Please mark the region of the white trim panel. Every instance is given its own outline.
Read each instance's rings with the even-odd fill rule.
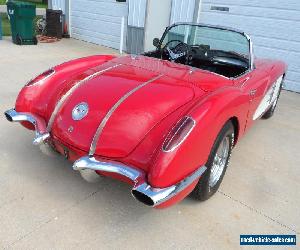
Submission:
[[[282,80],[283,80],[283,76],[282,76],[277,79],[277,80],[270,89],[269,89],[259,105],[253,116],[253,120],[255,120],[259,118],[263,113],[267,111],[267,110],[273,103],[276,99],[279,93],[280,88]]]

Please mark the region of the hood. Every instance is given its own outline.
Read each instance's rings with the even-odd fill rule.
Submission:
[[[65,101],[55,118],[52,128],[52,133],[62,141],[88,152],[92,141],[100,125],[105,121],[104,125],[100,130],[99,137],[96,144],[95,153],[97,155],[107,157],[125,157],[139,144],[151,129],[167,116],[183,105],[193,100],[195,93],[193,86],[184,81],[167,75],[133,65],[127,64],[123,63],[105,72],[87,80],[77,88]],[[72,117],[72,112],[76,105],[85,102],[88,106],[88,114],[80,120],[74,120]]]

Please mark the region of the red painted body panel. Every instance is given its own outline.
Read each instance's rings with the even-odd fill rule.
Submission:
[[[121,158],[127,156],[140,142],[151,129],[165,117],[176,110],[179,107],[192,100],[194,96],[193,88],[175,79],[164,76],[157,80],[146,86],[126,100],[122,104],[111,116],[97,144],[96,155],[100,156]],[[56,118],[52,129],[52,133],[59,137],[64,142],[71,145],[77,145],[78,148],[88,152],[93,137],[100,123],[113,105],[127,93],[141,84],[158,75],[155,72],[133,66],[121,65],[90,80],[75,90],[65,103]],[[87,117],[80,121],[74,121],[71,116],[72,110],[77,103],[85,102],[89,104],[89,112]],[[72,132],[67,131],[70,127],[74,128]],[[81,78],[75,80],[80,82]]]
[[[162,77],[141,89],[135,93],[129,98],[125,100],[122,104],[113,114],[110,118],[97,144],[96,154],[101,156],[112,157],[118,157],[118,158],[127,156],[158,123],[183,105],[193,100],[194,92],[192,88],[182,84],[174,79],[166,77]]]
[[[16,102],[16,110],[35,114],[41,116],[47,123],[57,103],[66,92],[79,81],[83,80],[90,75],[117,64],[122,64],[88,81],[81,86],[68,98],[56,116],[51,133],[56,149],[63,154],[66,147],[70,150],[69,159],[73,161],[87,154],[93,137],[98,126],[112,106],[126,93],[156,76],[162,74],[160,78],[150,83],[129,97],[117,108],[108,121],[97,143],[96,152],[97,157],[113,159],[136,167],[146,171],[149,184],[154,187],[163,188],[179,182],[201,166],[206,164],[207,159],[217,135],[225,123],[230,119],[234,119],[238,122],[236,142],[253,123],[253,114],[265,94],[279,76],[284,74],[287,66],[281,62],[266,60],[256,60],[254,70],[234,79],[231,79],[202,70],[162,60],[141,56],[134,58],[128,56],[117,58],[110,56],[95,56],[80,59],[54,67],[56,73],[42,84],[24,87],[21,91]],[[186,115],[191,116],[196,122],[196,126],[181,146],[171,152],[162,152],[162,145],[167,134],[179,119]],[[87,102],[89,106],[89,113],[83,120],[74,121],[71,115],[73,107],[81,102]],[[196,185],[196,181],[186,189],[167,203],[160,205],[164,207],[170,205],[184,198],[192,189]],[[74,128],[72,132],[67,131],[70,126]],[[254,89],[256,94],[249,95]]]
[[[127,71],[125,67],[121,66],[104,73],[80,86],[67,100],[60,111],[55,120],[52,131],[56,135],[63,141],[68,144],[75,145],[79,148],[87,152],[88,152],[92,140],[97,128],[110,108],[123,96],[129,91],[135,87],[140,83],[135,76],[131,77],[133,72]],[[78,121],[73,121],[71,114],[75,105],[82,102],[86,102],[89,106],[89,112],[85,119]],[[140,77],[141,81],[146,81],[155,76],[155,74],[144,70]],[[71,125],[74,129],[71,133],[67,130]]]
[[[58,100],[62,95],[66,88],[71,88],[70,84],[75,84],[74,77],[82,76],[84,71],[89,71],[90,74],[98,69],[104,63],[109,61],[115,57],[113,56],[106,56],[100,55],[98,56],[94,56],[82,58],[67,62],[57,66],[53,68],[56,72],[52,77],[46,80],[41,84],[36,84],[32,86],[27,87],[25,86],[20,92],[16,101],[15,107],[17,111],[22,112],[22,111],[27,112],[38,114],[47,120],[48,120]],[[67,78],[70,85],[65,83]]]

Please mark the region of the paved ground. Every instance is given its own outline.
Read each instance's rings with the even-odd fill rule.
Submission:
[[[8,123],[1,114],[0,119],[0,247],[12,249],[167,249],[239,249],[239,234],[295,234],[300,232],[300,160],[299,156],[300,140],[300,95],[289,92],[283,92],[279,104],[278,111],[272,119],[259,121],[240,142],[234,151],[230,166],[219,192],[211,199],[204,203],[198,203],[188,198],[178,205],[166,210],[156,210],[145,207],[131,198],[128,185],[105,178],[102,183],[94,184],[87,183],[75,172],[71,170],[71,164],[61,157],[48,158],[31,144],[33,135],[18,125]],[[112,53],[112,50],[74,40],[65,40],[52,44],[40,44],[36,46],[16,46],[6,39],[0,42],[0,107],[1,113],[12,106],[18,92],[28,79],[53,65],[70,59],[93,54]]]
[[[44,8],[36,8],[36,15],[45,15],[46,13],[46,9]],[[0,5],[0,13],[7,13],[7,6],[5,5]]]

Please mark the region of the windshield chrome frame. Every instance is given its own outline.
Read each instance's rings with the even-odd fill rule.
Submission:
[[[252,40],[250,36],[244,32],[240,30],[223,26],[206,24],[200,23],[180,22],[179,22],[171,25],[166,28],[160,40],[159,47],[160,49],[162,44],[162,43],[170,29],[171,29],[176,26],[183,25],[187,25],[203,27],[212,28],[223,30],[225,30],[238,33],[242,35],[248,40],[249,44],[249,68],[247,71],[247,72],[251,71],[255,68],[254,63],[254,57],[253,44]]]

